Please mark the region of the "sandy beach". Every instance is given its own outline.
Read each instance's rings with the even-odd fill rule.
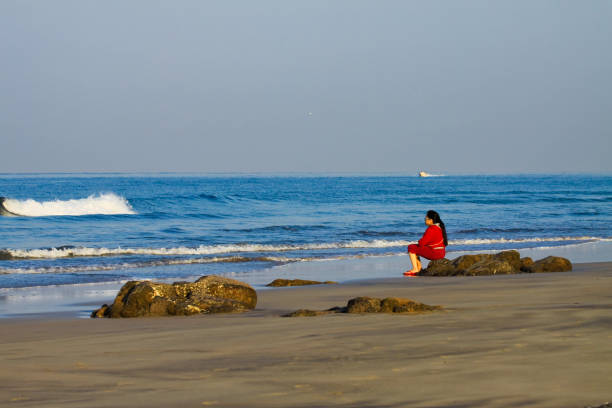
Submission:
[[[600,405],[612,399],[612,263],[575,264],[574,272],[480,277],[379,279],[333,285],[261,290],[256,311],[240,314],[171,318],[117,319],[0,319],[0,406],[31,407],[166,407],[170,406],[269,407],[579,407]],[[336,314],[316,317],[286,318],[279,315],[301,308],[322,309],[343,305],[355,296],[399,296],[446,308],[444,312],[413,315],[356,315]]]
[[[612,0],[578,1],[179,1],[0,1],[0,408],[612,408],[612,52]],[[306,286],[275,287],[275,280],[311,280]]]

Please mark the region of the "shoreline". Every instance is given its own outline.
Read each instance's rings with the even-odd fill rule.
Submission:
[[[99,308],[104,304],[111,304],[124,283],[110,282],[106,283],[86,283],[67,285],[54,285],[34,287],[16,288],[12,289],[12,294],[0,295],[0,324],[12,320],[77,320],[90,319],[91,312]],[[401,276],[362,277],[340,281],[336,284],[324,285],[326,284],[289,287],[269,287],[261,286],[255,288],[258,294],[270,291],[282,291],[317,290],[329,287],[353,287],[401,284],[405,282],[411,286],[420,287],[420,281],[424,279],[431,280],[490,278],[494,276],[470,277],[465,276],[449,277],[404,277],[397,273]],[[572,271],[563,273],[579,273],[590,271],[612,270],[612,261],[601,262],[575,263]],[[367,268],[368,263],[361,260],[349,260],[345,266],[349,268]],[[524,273],[497,276],[516,277],[556,274],[559,272],[534,274]],[[279,273],[278,278],[293,279],[302,275],[299,270],[297,273]],[[390,263],[382,263],[387,267],[408,259],[404,255],[397,257]],[[305,267],[308,273],[313,266],[308,263],[297,267]],[[370,259],[368,260],[380,264],[380,259]],[[175,279],[170,279],[166,282],[172,283]],[[193,281],[201,276],[194,276]],[[12,301],[14,305],[6,305]],[[333,261],[337,264],[342,261]],[[231,277],[237,279],[241,277]]]
[[[52,317],[71,318],[88,318],[91,311],[98,308],[104,303],[111,304],[119,289],[128,280],[116,282],[86,283],[0,289],[0,321],[7,319],[40,319]],[[410,261],[406,254],[387,256],[371,256],[360,258],[290,263],[265,269],[252,271],[247,274],[235,273],[221,275],[249,283],[258,291],[271,290],[264,286],[276,278],[293,279],[305,279],[322,281],[331,280],[345,284],[363,280],[404,278],[400,274],[409,267]],[[535,260],[550,255],[566,257],[576,266],[591,260],[598,262],[612,262],[612,242],[601,241],[593,243],[555,247],[524,249],[519,250],[521,256],[530,256]],[[179,280],[195,280],[201,276],[209,274],[204,268],[202,274],[185,277],[152,280],[170,283]],[[465,251],[449,252],[446,257],[453,258],[470,253],[494,253],[499,251]]]
[[[391,407],[524,406],[548,408],[596,406],[610,400],[612,333],[610,290],[612,286],[612,262],[577,264],[572,272],[463,277],[390,278],[351,281],[342,284],[269,289],[260,292],[256,310],[242,314],[130,319],[0,319],[0,402],[27,407],[188,406],[249,407]],[[302,308],[319,310],[342,305],[355,296],[397,296],[444,307],[445,311],[413,315],[331,315],[315,317],[285,318],[279,315]]]
[[[112,302],[121,287],[127,280],[109,282],[85,283],[0,289],[0,320],[27,318],[31,319],[55,317],[68,318],[88,318],[91,311]],[[264,269],[252,271],[247,274],[236,273],[220,274],[223,276],[243,281],[252,285],[258,292],[271,289],[264,286],[276,278],[293,279],[305,279],[322,281],[331,280],[341,283],[375,279],[387,279],[402,278],[402,272],[409,268],[410,262],[406,253],[401,255],[371,256],[356,258],[291,263]],[[612,262],[612,242],[606,241],[565,246],[524,249],[519,250],[522,257],[529,256],[535,260],[551,255],[566,257],[575,265],[581,265],[586,260],[595,260],[595,262]],[[203,275],[209,274],[204,269],[201,274],[192,276],[151,280],[169,283],[180,280],[194,281]],[[459,251],[446,253],[450,259],[466,254],[481,253],[495,253],[499,250],[489,251]]]

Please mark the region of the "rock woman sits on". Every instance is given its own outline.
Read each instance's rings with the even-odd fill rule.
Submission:
[[[412,263],[412,270],[404,272],[403,276],[415,276],[421,271],[422,267],[420,260],[420,256],[430,260],[435,260],[445,258],[445,248],[448,244],[447,236],[445,226],[437,212],[431,210],[426,213],[425,222],[428,227],[423,236],[418,242],[418,244],[410,244],[407,249]]]

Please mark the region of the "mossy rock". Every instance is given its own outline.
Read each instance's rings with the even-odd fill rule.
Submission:
[[[518,272],[518,270],[514,269],[510,263],[506,261],[493,258],[491,259],[484,259],[474,264],[467,269],[464,274],[468,276],[482,276],[489,275],[512,274]]]
[[[444,258],[443,259],[435,260],[430,261],[427,267],[421,271],[418,275],[423,276],[452,276],[456,274],[456,269],[452,262],[448,259]]]
[[[107,317],[116,318],[153,316],[190,315],[199,314],[240,312],[253,309],[257,302],[257,294],[251,286],[243,282],[213,275],[202,277],[193,283],[187,282],[177,282],[170,284],[147,281],[129,281],[120,290],[111,306],[105,305],[92,313],[91,317]]]
[[[457,258],[452,261],[452,263],[455,269],[455,274],[462,275],[466,272],[465,271],[475,264],[485,259],[489,259],[493,256],[489,254],[478,254],[476,255],[464,255]]]
[[[408,299],[405,299],[393,297],[383,298],[381,302],[380,313],[419,313],[439,310],[442,308],[439,306],[434,306],[428,305]]]
[[[442,310],[442,306],[434,306],[428,305],[408,299],[393,297],[388,297],[383,299],[368,297],[358,297],[349,300],[346,307],[334,307],[330,309],[322,311],[317,311],[301,309],[291,313],[283,315],[283,317],[290,317],[317,316],[334,313],[348,313],[355,314],[378,313],[409,314],[430,312]]]
[[[559,272],[572,270],[572,265],[570,261],[564,258],[551,256],[534,262],[531,258],[527,257],[521,258],[519,252],[514,250],[510,250],[492,254],[463,255],[453,260],[444,259],[431,261],[426,269],[419,273],[420,276],[476,276],[544,272]]]
[[[291,280],[285,279],[276,279],[265,286],[270,287],[281,287],[304,286],[310,285],[329,284],[337,284],[337,282],[331,281],[322,281],[324,282],[318,281],[309,280],[295,279]]]
[[[520,259],[520,270],[523,272],[529,273],[533,272],[532,267],[534,263],[533,259],[529,257],[524,257]]]
[[[358,297],[349,300],[347,306],[347,313],[376,313],[380,312],[381,308],[381,300],[377,298],[365,297]]]
[[[506,250],[508,251],[503,251],[493,255],[493,258],[500,261],[507,262],[513,270],[517,272],[520,271],[521,264],[520,255],[519,251],[511,250]]]
[[[535,263],[531,266],[531,270],[536,273],[547,272],[564,272],[572,270],[572,264],[568,259],[554,256],[550,256],[534,262]]]
[[[319,316],[327,314],[332,313],[331,311],[319,311],[304,309],[300,309],[296,311],[282,316],[285,317],[312,317]]]

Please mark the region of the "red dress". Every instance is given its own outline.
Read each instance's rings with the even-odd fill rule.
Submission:
[[[432,225],[428,227],[423,236],[418,242],[418,244],[412,244],[408,246],[408,252],[425,258],[431,260],[441,259],[445,257],[445,251],[444,240],[441,228],[437,225]]]

